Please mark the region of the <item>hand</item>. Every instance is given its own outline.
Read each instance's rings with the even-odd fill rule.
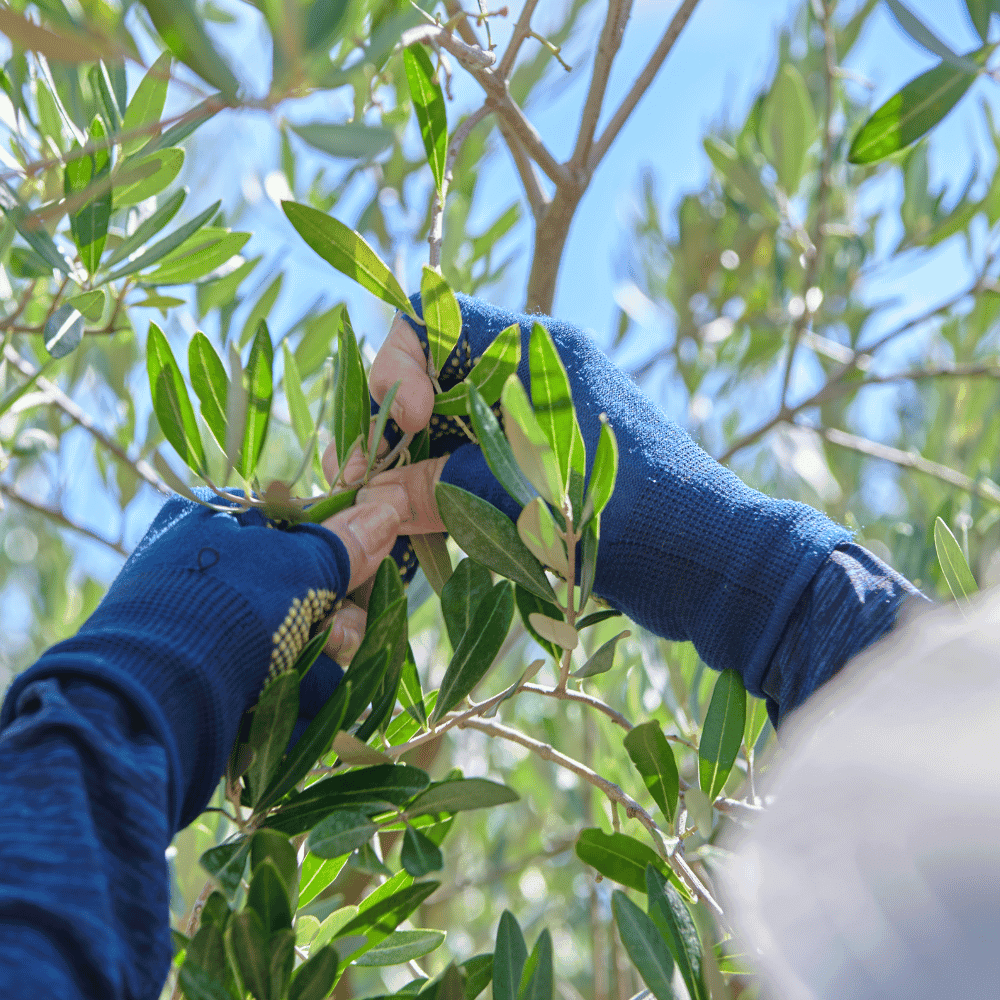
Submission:
[[[850,534],[807,505],[772,499],[751,489],[699,448],[683,430],[671,421],[577,328],[550,318],[511,314],[466,296],[458,296],[464,322],[461,336],[439,379],[444,390],[463,377],[495,337],[511,323],[519,322],[522,335],[521,381],[529,388],[528,340],[533,321],[546,325],[566,368],[587,453],[589,473],[604,412],[619,441],[620,465],[615,491],[603,513],[594,593],[658,635],[675,640],[692,640],[703,660],[716,669],[737,669],[751,693],[762,695],[761,683],[776,645],[802,592],[837,545],[849,541]],[[443,530],[433,497],[438,478],[474,493],[516,519],[521,509],[493,477],[478,446],[470,443],[453,419],[432,415],[433,393],[426,369],[422,329],[397,316],[368,379],[377,404],[396,380],[402,380],[392,410],[388,438],[431,425],[431,460],[376,476],[358,499],[392,503],[407,533]]]
[[[234,741],[243,712],[255,702],[270,671],[289,670],[310,633],[352,588],[372,575],[395,541],[400,521],[391,505],[364,504],[335,515],[322,526],[304,523],[287,530],[272,528],[258,509],[236,514],[218,512],[175,496],[167,501],[93,615],[75,637],[55,646],[13,683],[18,688],[41,676],[84,675],[111,686],[128,698],[167,751],[171,765],[172,819],[177,830],[197,815],[211,796]],[[340,671],[330,661],[328,671],[311,669],[299,693],[303,714],[316,711],[339,681]],[[340,627],[346,638],[350,616],[345,616]],[[13,685],[7,704],[17,698]]]

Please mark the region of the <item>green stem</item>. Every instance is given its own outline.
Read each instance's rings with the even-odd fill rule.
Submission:
[[[332,516],[354,505],[356,496],[360,487],[346,490],[323,498],[302,513],[305,520],[315,523],[320,523]]]

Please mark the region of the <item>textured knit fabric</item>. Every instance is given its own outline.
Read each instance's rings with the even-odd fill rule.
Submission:
[[[530,390],[528,344],[532,323],[538,320],[549,330],[567,370],[586,447],[589,473],[604,412],[616,433],[621,456],[615,493],[604,512],[594,593],[651,631],[670,640],[692,640],[703,660],[716,670],[737,669],[750,693],[765,698],[764,678],[780,646],[782,681],[768,693],[775,717],[792,708],[853,655],[890,627],[901,599],[914,588],[869,553],[850,543],[850,533],[807,505],[768,497],[750,488],[698,447],[684,430],[670,420],[579,329],[551,318],[515,314],[461,295],[463,334],[439,376],[445,390],[465,375],[493,339],[511,323],[520,323],[522,338],[521,379]],[[470,443],[451,417],[431,416],[431,457],[451,453],[441,479],[477,494],[516,519],[521,509],[493,477],[479,448]],[[816,607],[809,589],[814,580],[839,609],[830,615]],[[865,578],[862,582],[853,564],[831,560],[831,554],[843,545]],[[424,328],[411,324],[423,341]],[[794,617],[794,633],[785,634]]]
[[[95,612],[75,637],[55,645],[12,684],[0,713],[0,728],[10,722],[22,688],[40,677],[74,675],[96,678],[132,700],[167,752],[171,770],[169,819],[172,832],[183,827],[199,813],[214,789],[233,744],[243,712],[253,704],[271,668],[288,668],[308,636],[310,626],[321,619],[346,591],[350,576],[349,557],[340,539],[321,526],[305,524],[284,532],[270,527],[258,510],[238,515],[219,513],[177,497],[167,502]]]

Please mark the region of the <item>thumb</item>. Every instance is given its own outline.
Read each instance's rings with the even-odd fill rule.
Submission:
[[[361,503],[326,520],[323,525],[339,537],[347,550],[350,561],[350,583],[347,589],[350,593],[375,573],[383,559],[388,556],[400,531],[400,517],[393,504],[377,502]]]
[[[400,520],[400,533],[408,535],[446,531],[439,513],[434,490],[447,460],[447,455],[390,470],[375,477],[358,492],[357,502],[388,504],[397,512]]]

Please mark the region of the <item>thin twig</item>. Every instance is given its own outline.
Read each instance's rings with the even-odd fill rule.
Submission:
[[[57,385],[38,375],[36,382],[37,388],[48,397],[52,404],[64,412],[72,420],[90,433],[93,437],[122,462],[132,469],[138,477],[146,481],[160,492],[168,495],[172,492],[152,467],[144,460],[130,458],[127,453],[119,444],[98,428],[91,417],[65,393]],[[4,357],[12,363],[27,377],[35,378],[37,373],[33,366],[8,344],[4,349]]]
[[[32,510],[58,525],[83,535],[106,546],[125,558],[129,557],[129,552],[118,542],[107,539],[91,529],[72,521],[57,508],[50,507],[23,495],[10,485],[0,482],[0,492],[9,499],[27,508]]]
[[[506,144],[520,179],[533,216],[537,220],[542,217],[551,200],[543,189],[534,161],[529,157],[517,134],[505,119],[498,117],[497,126]]]
[[[605,21],[595,54],[591,79],[583,108],[575,146],[569,162],[574,171],[584,170],[589,159],[614,59],[620,48],[625,29],[632,10],[633,0],[610,0]]]
[[[567,688],[547,688],[528,683],[523,685],[520,690],[526,692],[556,699],[572,701],[582,704],[601,712],[622,728],[629,732],[633,727],[632,723],[623,715],[599,699],[578,691]]]
[[[425,23],[403,31],[399,45],[404,48],[415,43],[430,42],[450,52],[466,66],[475,69],[485,69],[493,66],[496,61],[495,53],[485,50],[477,44],[472,45],[458,38],[445,26]]]
[[[638,103],[645,94],[700,0],[684,0],[672,19],[659,43],[626,96],[597,141],[593,145],[586,165],[588,173],[592,174],[607,152]]]
[[[929,475],[991,503],[1000,504],[1000,486],[986,478],[976,480],[949,467],[925,458],[915,451],[909,452],[873,441],[835,428],[810,428],[832,444]]]
[[[516,23],[510,40],[496,71],[498,76],[506,82],[510,79],[520,47],[531,34],[531,19],[539,0],[526,0]]]

